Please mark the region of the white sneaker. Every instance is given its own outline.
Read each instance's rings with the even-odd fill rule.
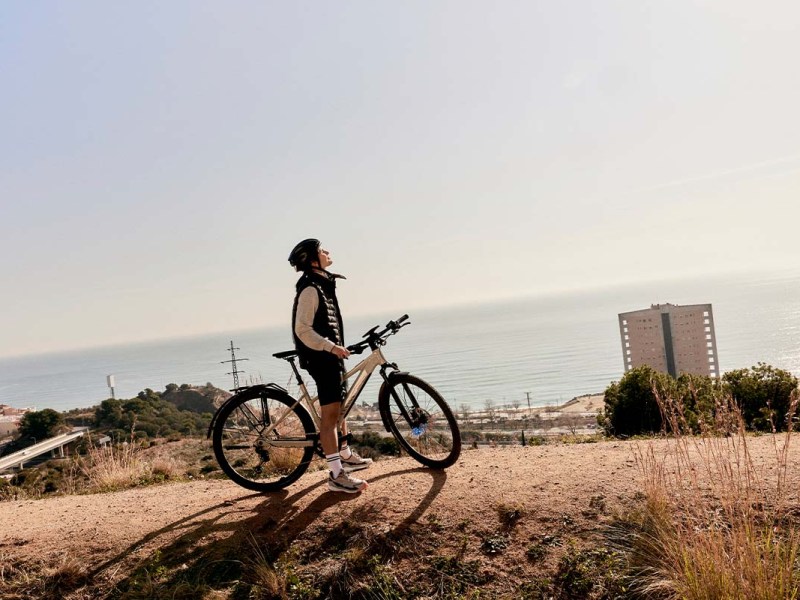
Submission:
[[[366,481],[357,478],[351,477],[342,469],[338,477],[334,477],[332,472],[329,472],[328,486],[330,491],[335,491],[349,493],[358,493],[366,489],[368,485]]]
[[[369,458],[362,458],[355,452],[351,450],[351,456],[348,458],[340,457],[343,468],[347,473],[364,469],[370,466],[373,462],[373,460]]]

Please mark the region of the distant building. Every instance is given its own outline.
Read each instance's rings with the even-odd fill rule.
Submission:
[[[15,434],[19,428],[19,424],[24,414],[31,410],[27,408],[19,409],[4,404],[0,404],[0,438]]]
[[[625,371],[644,365],[676,377],[683,373],[720,377],[712,308],[711,304],[679,305],[668,304],[653,304],[649,309],[627,312],[618,315]]]
[[[13,416],[0,416],[0,438],[15,434],[18,430],[21,417]]]

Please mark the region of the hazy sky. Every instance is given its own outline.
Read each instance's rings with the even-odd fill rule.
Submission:
[[[340,289],[346,315],[385,313],[645,280],[762,269],[797,269],[800,174],[800,2],[740,0],[696,1],[675,0],[312,2],[305,1],[17,2],[0,4],[0,356],[288,323],[295,277],[285,258],[302,237],[319,237],[335,256],[333,269],[349,276]]]

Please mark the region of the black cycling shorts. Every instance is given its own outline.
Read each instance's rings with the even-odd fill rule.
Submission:
[[[306,368],[309,373],[316,383],[319,401],[321,406],[343,402],[347,389],[346,384],[343,380],[343,363],[331,363],[320,365],[308,365]]]

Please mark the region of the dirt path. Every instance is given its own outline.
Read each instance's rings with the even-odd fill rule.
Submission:
[[[196,569],[208,562],[221,545],[240,547],[245,554],[251,539],[273,548],[307,547],[322,544],[328,534],[346,524],[356,524],[390,536],[413,526],[462,533],[467,555],[480,555],[480,539],[499,529],[498,506],[522,506],[525,515],[513,535],[520,539],[487,566],[509,577],[525,577],[525,548],[529,540],[554,533],[586,540],[599,532],[616,511],[625,510],[641,487],[634,458],[635,442],[602,442],[586,444],[491,448],[464,451],[458,463],[445,472],[429,471],[408,458],[379,461],[366,474],[371,487],[357,497],[327,492],[324,472],[309,473],[289,489],[273,494],[253,494],[224,479],[162,485],[111,493],[1,503],[0,558],[17,561],[56,560],[65,556],[78,558],[96,581],[119,583],[156,556],[169,568]],[[771,461],[774,453],[769,437],[753,438],[749,445],[755,459]],[[663,441],[650,442],[657,453],[663,451]]]

